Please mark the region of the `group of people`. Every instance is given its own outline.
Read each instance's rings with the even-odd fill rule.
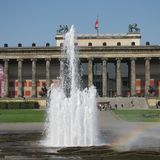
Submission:
[[[112,104],[108,101],[109,102],[99,102],[98,104],[98,108],[100,111],[105,110],[105,111],[108,110],[114,110],[120,108],[118,109],[123,109],[124,108],[124,104],[122,103],[115,103],[114,105],[110,105]],[[128,107],[133,107],[131,108],[135,107],[135,105],[133,99],[130,101],[130,104],[128,104]],[[160,108],[160,100],[157,104],[157,108]]]
[[[98,109],[101,111],[105,110],[103,111],[111,110],[118,109],[118,104],[114,104],[113,107],[110,102],[100,102],[102,103],[98,103]],[[122,109],[124,106],[123,102],[120,106]]]

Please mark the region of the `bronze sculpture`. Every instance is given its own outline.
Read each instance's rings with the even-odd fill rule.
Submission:
[[[69,31],[69,27],[66,25],[59,25],[59,29],[57,30],[57,34],[64,34],[68,32]]]
[[[135,23],[133,24],[129,24],[128,28],[128,32],[131,33],[140,33],[140,28],[137,27],[139,26]]]

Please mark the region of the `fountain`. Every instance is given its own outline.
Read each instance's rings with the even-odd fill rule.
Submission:
[[[43,124],[42,123],[30,124],[7,124],[9,125],[0,124],[0,159],[11,159],[13,160],[24,159],[45,160],[43,159],[66,160],[70,160],[85,159],[89,160],[106,159],[131,160],[140,159],[155,160],[160,159],[160,123],[134,122],[126,122],[116,117],[109,111],[97,111],[96,102],[96,89],[92,86],[83,90],[80,89],[78,65],[78,54],[74,45],[74,27],[72,26],[69,32],[65,36],[64,46],[62,54],[62,58],[64,59],[64,76],[60,76],[61,82],[59,86],[53,85],[52,84],[48,92],[48,99],[47,116],[45,126],[45,132],[43,140],[41,140]]]
[[[62,83],[58,86],[52,85],[51,86],[48,92],[48,101],[47,118],[45,128],[46,135],[44,145],[49,146],[56,147],[61,146],[59,147],[78,146],[90,146],[97,145],[98,141],[97,136],[97,119],[96,94],[96,90],[94,86],[92,86],[83,90],[80,89],[79,80],[78,67],[78,52],[75,52],[75,47],[74,43],[75,41],[74,26],[72,26],[69,32],[65,34],[64,39],[64,43],[62,55],[66,59],[64,63],[64,75],[60,78]]]

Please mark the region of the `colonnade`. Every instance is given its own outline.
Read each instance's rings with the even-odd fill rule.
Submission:
[[[136,94],[136,58],[130,58],[130,87],[131,85],[130,89],[131,93],[130,94],[131,96],[135,96]],[[116,96],[122,96],[122,79],[121,68],[122,58],[116,58],[116,72],[115,70],[116,76]],[[105,58],[103,58],[102,61],[102,96],[104,97],[109,96],[107,90],[108,90],[107,81],[107,66],[109,59]],[[148,91],[150,84],[150,62],[151,58],[145,58],[145,95],[148,95]],[[88,60],[88,86],[91,86],[93,83],[93,58]]]
[[[130,87],[131,92],[131,96],[135,96],[136,94],[136,84],[135,86],[136,78],[136,58],[130,58],[130,83],[131,89]],[[104,58],[101,59],[102,65],[102,96],[104,97],[108,96],[107,87],[108,89],[107,82],[107,74],[108,67],[107,69],[108,60],[110,59]],[[121,68],[121,64],[122,58],[116,58],[116,73],[116,92],[117,96],[122,96],[122,83]],[[4,62],[4,97],[8,97],[9,89],[9,78],[8,74],[9,66],[9,59],[5,59]],[[23,96],[22,76],[23,59],[17,59],[18,65],[18,96],[21,97]],[[148,89],[150,84],[150,62],[151,58],[145,58],[145,95],[149,94],[148,93]],[[31,59],[32,65],[32,97],[36,97],[36,67],[37,59]],[[92,58],[88,58],[88,86],[91,86],[93,83],[93,63],[94,59]],[[51,59],[49,58],[47,59],[45,59],[46,65],[46,86],[49,87],[50,83],[50,65]],[[63,61],[64,60],[60,61],[60,77],[63,77],[64,70],[64,66]]]
[[[8,97],[9,95],[9,77],[8,72],[10,68],[9,67],[9,59],[5,59],[4,62],[4,97]],[[22,76],[23,78],[22,74],[23,60],[24,59],[17,59],[18,65],[18,97],[22,97],[23,95]],[[36,70],[37,64],[36,66],[37,60],[38,59],[31,59],[32,65],[32,97],[36,97],[37,96],[36,93]],[[45,59],[46,63],[46,86],[49,87],[50,85],[50,63],[51,59]]]

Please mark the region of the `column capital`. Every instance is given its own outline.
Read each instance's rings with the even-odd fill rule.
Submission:
[[[87,61],[92,60],[93,62],[94,58],[92,57],[90,57],[86,59],[89,60]]]
[[[58,61],[62,61],[62,62],[66,60],[66,58],[62,57],[58,59],[60,60]]]
[[[17,61],[23,61],[23,59],[19,58],[21,59],[17,59]]]
[[[45,61],[51,61],[51,58],[45,58]]]
[[[119,58],[116,58],[117,61],[120,61],[124,58],[117,57]]]
[[[104,58],[106,57],[100,59],[103,61],[107,61],[108,59],[109,58]]]
[[[138,58],[134,57],[132,57],[130,58],[131,62],[133,60],[134,61]]]
[[[9,59],[3,59],[3,61],[7,61],[8,63]]]
[[[37,61],[37,59],[36,58],[32,58],[31,61]]]
[[[151,60],[151,57],[145,57],[145,60]]]

